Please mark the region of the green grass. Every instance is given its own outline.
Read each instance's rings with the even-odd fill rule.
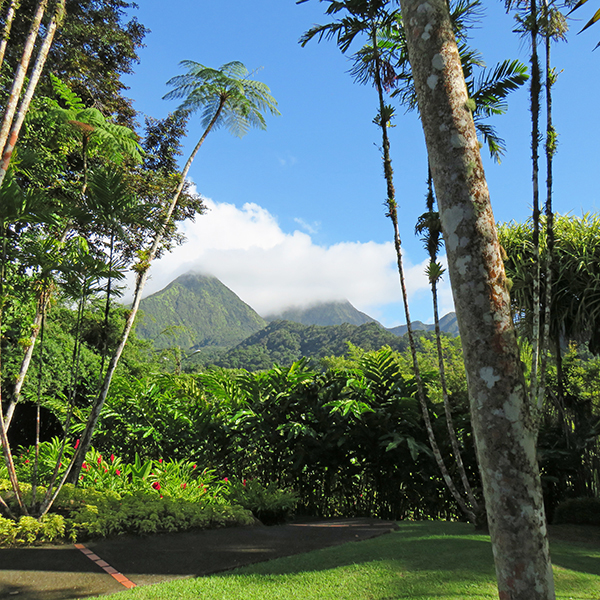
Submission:
[[[113,596],[114,600],[158,600],[186,599],[219,600],[392,600],[408,598],[412,600],[461,600],[498,599],[489,536],[478,534],[467,524],[439,522],[400,523],[398,531],[373,539],[267,562],[208,577],[179,580],[152,586],[139,587]],[[600,546],[596,543],[557,541],[551,545],[558,599],[564,600],[598,600],[600,596]]]

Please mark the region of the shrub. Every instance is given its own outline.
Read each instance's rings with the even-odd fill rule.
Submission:
[[[29,545],[60,540],[73,542],[128,533],[140,535],[149,535],[154,533],[183,531],[193,528],[211,528],[254,524],[254,519],[250,511],[228,502],[222,497],[212,497],[203,503],[192,498],[172,497],[159,494],[156,490],[121,493],[114,490],[100,491],[88,488],[80,488],[67,484],[62,489],[53,508],[54,512],[39,519],[26,516],[16,521],[0,517],[0,546]],[[23,485],[25,496],[31,495],[30,486]],[[0,489],[11,485],[7,482],[0,481]],[[40,488],[40,495],[46,491]]]
[[[17,521],[0,517],[0,546],[25,545],[29,545],[42,542],[51,542],[64,538],[66,527],[65,519],[61,515],[55,514],[50,514],[38,519],[28,516],[23,516]]]
[[[555,510],[554,519],[554,524],[576,524],[600,526],[600,498],[595,498],[585,497],[583,498],[576,498],[567,500],[559,504]]]
[[[284,522],[288,519],[299,501],[299,497],[297,493],[291,490],[279,489],[274,481],[263,486],[258,479],[245,480],[241,482],[235,482],[227,481],[228,487],[225,493],[227,498],[233,503],[238,504],[244,508],[250,510],[256,518],[266,525],[272,525]]]

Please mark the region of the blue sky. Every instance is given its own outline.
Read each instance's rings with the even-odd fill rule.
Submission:
[[[163,0],[141,0],[133,13],[150,31],[134,74],[123,79],[138,112],[161,118],[176,108],[178,102],[162,100],[168,79],[182,72],[178,61],[190,59],[214,68],[236,59],[257,72],[256,78],[270,86],[282,116],[269,118],[267,131],[252,130],[241,141],[222,129],[210,135],[191,168],[190,176],[211,210],[183,229],[189,241],[154,266],[147,293],[156,292],[181,273],[194,268],[215,275],[263,316],[289,305],[344,298],[390,327],[404,322],[393,249],[391,224],[384,214],[385,186],[382,174],[379,131],[372,122],[378,102],[374,88],[355,84],[347,71],[351,65],[332,42],[312,42],[302,49],[297,39],[315,23],[327,23],[326,4],[313,0],[297,6],[294,0],[224,0],[220,2],[189,0]],[[559,213],[597,211],[598,143],[600,128],[596,110],[599,93],[600,51],[591,52],[600,35],[600,28],[576,35],[583,22],[573,20],[567,42],[554,46],[554,64],[560,73],[554,92],[554,122],[560,138],[555,164],[555,208]],[[426,256],[413,231],[417,217],[424,211],[426,153],[418,115],[398,109],[396,126],[391,132],[391,147],[411,305],[411,318],[431,322],[432,310],[422,269]],[[508,113],[492,121],[509,148],[500,166],[483,156],[496,220],[524,220],[530,215],[531,187],[528,92],[525,88],[511,95]],[[507,57],[528,61],[528,45],[513,33],[514,17],[505,14],[502,2],[484,2],[487,11],[470,39],[490,67]],[[199,119],[191,119],[185,152],[189,152],[202,133]],[[453,309],[448,283],[442,289],[442,312]]]

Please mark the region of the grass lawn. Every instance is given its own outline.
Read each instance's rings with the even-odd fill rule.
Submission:
[[[400,522],[398,531],[373,539],[267,562],[208,577],[179,580],[151,586],[140,587],[111,596],[115,600],[141,599],[154,600],[190,599],[215,600],[392,600],[400,599],[423,600],[498,599],[489,536],[476,533],[469,524],[441,522]],[[600,600],[600,535],[591,540],[585,530],[569,526],[568,529],[554,529],[551,549],[558,598],[566,600]]]

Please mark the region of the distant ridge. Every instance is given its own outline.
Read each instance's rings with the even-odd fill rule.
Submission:
[[[343,301],[325,302],[304,308],[300,307],[291,307],[281,312],[265,317],[267,321],[283,320],[308,325],[317,325],[321,326],[338,325],[346,323],[359,326],[369,322],[378,322],[368,315],[356,309],[348,300]]]
[[[186,350],[212,346],[230,348],[266,326],[266,321],[247,304],[215,277],[193,273],[187,273],[177,278],[164,288],[142,300],[140,308],[143,313],[137,324],[136,331],[142,339],[153,339],[156,348],[179,346]]]
[[[440,319],[440,330],[444,333],[446,333],[454,337],[459,335],[457,320],[455,312],[450,312]],[[428,331],[435,331],[435,324],[425,324],[420,321],[415,321],[411,323],[413,330]],[[407,332],[407,325],[402,325],[392,328],[388,330],[398,336],[404,336]]]

